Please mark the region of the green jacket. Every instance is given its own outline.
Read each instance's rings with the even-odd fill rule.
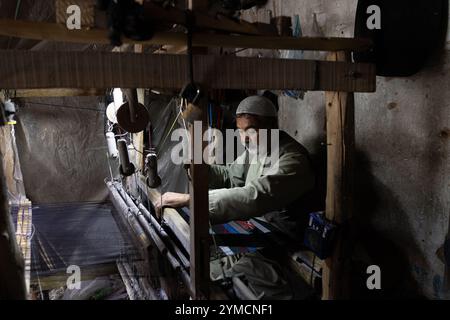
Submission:
[[[314,188],[315,178],[309,159],[308,153],[304,147],[294,139],[284,132],[280,131],[278,168],[269,165],[268,157],[260,159],[261,161],[247,165],[237,163],[238,159],[243,160],[248,154],[247,150],[232,163],[227,165],[211,165],[209,171],[209,206],[211,224],[219,224],[234,220],[247,220],[254,217],[258,217],[270,212],[281,210]]]

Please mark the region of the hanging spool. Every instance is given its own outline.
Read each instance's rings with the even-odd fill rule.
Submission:
[[[145,160],[146,174],[147,178],[146,179],[146,183],[148,187],[153,188],[158,188],[161,184],[161,179],[158,175],[157,162],[157,154],[152,151],[147,155]]]
[[[113,132],[107,132],[106,135],[107,145],[108,149],[108,153],[111,158],[117,158],[119,154],[118,151],[116,143],[115,136]]]
[[[120,162],[119,170],[121,175],[126,176],[131,176],[135,171],[135,166],[130,162],[129,157],[128,149],[126,140],[124,139],[119,139],[117,142],[117,146],[119,154]]]

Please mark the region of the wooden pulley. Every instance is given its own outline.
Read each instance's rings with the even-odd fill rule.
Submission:
[[[132,133],[137,133],[143,131],[147,126],[150,121],[148,111],[143,104],[139,103],[137,97],[137,93],[136,89],[125,89],[124,92],[127,97],[128,101],[119,108],[117,112],[117,121],[120,127],[126,131]]]

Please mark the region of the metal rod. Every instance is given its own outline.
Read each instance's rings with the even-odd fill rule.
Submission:
[[[146,295],[146,294],[142,289],[140,285],[139,279],[141,276],[142,275],[138,275],[136,278],[135,272],[134,274],[131,267],[128,263],[122,261],[121,263],[124,268],[126,272],[129,277],[131,283],[138,295],[140,300],[144,300],[147,298]]]
[[[136,294],[131,284],[131,281],[125,269],[121,263],[122,262],[117,261],[117,268],[121,276],[126,289],[128,295],[131,301],[132,300],[136,300]]]
[[[140,243],[145,249],[150,245],[150,241],[144,231],[135,217],[130,211],[127,205],[120,195],[118,191],[112,182],[108,182],[107,186],[110,192],[112,201],[115,207],[124,221],[129,227]]]
[[[181,270],[181,279],[186,287],[187,291],[188,291],[190,296],[193,297],[194,297],[194,293],[191,286],[191,282],[189,274],[184,270]]]
[[[185,271],[184,264],[182,269],[180,264],[173,254],[167,250],[167,248],[157,234],[153,232],[152,234],[157,238],[158,238],[160,243],[164,246],[165,250],[160,252],[162,253],[164,252],[167,257],[169,262],[174,269],[180,273],[180,277],[189,293],[192,298],[194,296],[191,286],[190,275]],[[109,182],[108,181],[107,185],[113,195],[119,197],[122,201],[122,210],[125,210],[125,212],[137,212],[133,209],[138,209],[134,203],[131,198],[123,189],[120,185]],[[139,216],[143,218],[146,225],[148,226],[148,222],[144,218],[142,212]],[[142,210],[145,215],[149,215],[151,218],[151,214],[146,210]],[[151,230],[150,228],[145,230]],[[157,246],[159,250],[160,247]]]
[[[187,269],[189,268],[189,262],[176,243],[174,243],[166,232],[154,217],[150,213],[145,207],[142,203],[138,205],[138,207],[141,211],[147,218],[153,226],[156,231],[162,239],[164,241],[175,251],[175,254],[179,259],[184,268]]]
[[[116,183],[116,187],[119,193],[129,208],[132,213],[137,217],[141,225],[146,232],[151,238],[162,255],[166,255],[169,262],[175,271],[176,270],[180,269],[180,264],[176,257],[170,252],[162,240],[156,232],[151,228],[149,224],[145,219],[142,213],[139,209],[134,203],[130,196],[118,185]]]
[[[125,202],[129,209],[138,220],[141,226],[149,237],[151,238],[159,250],[162,254],[166,254],[167,248],[160,238],[155,232],[155,231],[150,228],[149,223],[145,219],[143,215],[134,203],[129,195],[124,191],[122,187],[116,184],[115,186],[122,198]]]

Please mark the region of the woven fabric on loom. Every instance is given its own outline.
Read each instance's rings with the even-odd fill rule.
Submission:
[[[109,203],[86,202],[82,203],[40,204],[33,204],[33,235],[31,240],[32,252],[31,274],[43,275],[65,270],[69,265],[88,266],[110,263],[114,263],[125,251],[131,250],[130,245],[122,236],[111,213],[112,208]],[[17,218],[17,209],[13,209],[12,213],[15,221]]]

